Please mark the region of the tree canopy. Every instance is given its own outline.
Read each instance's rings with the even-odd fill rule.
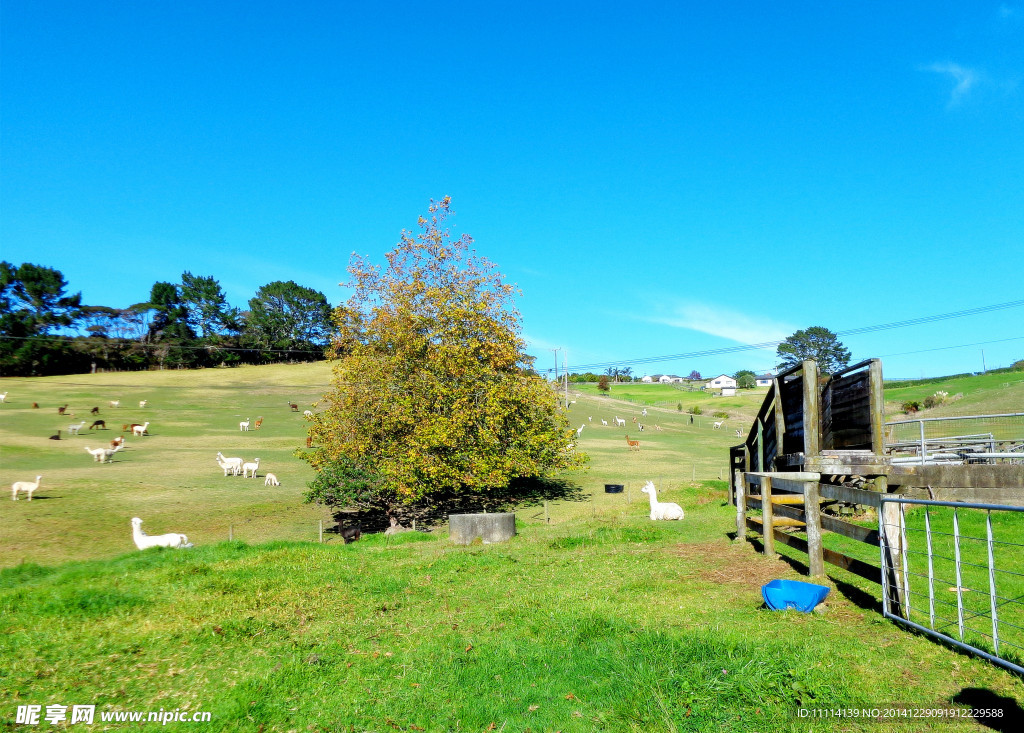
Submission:
[[[249,302],[249,311],[245,316],[245,329],[248,342],[260,349],[272,349],[278,351],[308,351],[319,354],[328,342],[331,331],[331,308],[324,294],[313,289],[299,285],[293,281],[275,281],[261,287]]]
[[[512,302],[515,290],[490,262],[473,251],[469,235],[453,238],[443,224],[450,213],[450,198],[431,203],[428,217],[419,217],[419,234],[402,231],[400,242],[386,256],[386,269],[353,254],[349,267],[351,297],[334,311],[337,332],[333,346],[333,382],[309,431],[316,447],[302,454],[319,473],[307,498],[327,504],[381,511],[394,518],[416,516],[423,508],[475,495],[508,494],[520,479],[537,478],[581,464],[584,458],[575,451],[575,435],[557,404],[555,393],[544,380],[528,374],[532,360],[524,351],[519,314]]]
[[[788,369],[808,359],[817,361],[819,370],[824,374],[831,374],[846,367],[851,359],[851,353],[838,339],[836,335],[827,328],[816,326],[803,330],[798,330],[777,347],[777,356],[780,361],[778,368],[782,370]]]

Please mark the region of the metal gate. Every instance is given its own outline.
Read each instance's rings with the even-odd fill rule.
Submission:
[[[893,503],[899,504],[899,512],[879,510],[883,611],[885,617],[943,640],[1024,675],[1024,513],[1024,507],[970,503],[917,500],[884,495],[881,508]],[[899,598],[902,604],[902,616],[892,612],[892,598]]]

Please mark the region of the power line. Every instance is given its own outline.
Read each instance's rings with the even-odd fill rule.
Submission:
[[[786,340],[782,339],[753,344],[744,344],[676,354],[592,363],[577,365],[577,370],[586,371],[621,366],[648,364],[657,362],[700,358],[776,347]],[[1024,306],[1024,299],[1003,303],[990,305],[946,313],[926,316],[883,324],[859,327],[837,331],[836,336],[848,336],[919,325],[955,318],[963,317],[1000,310]]]

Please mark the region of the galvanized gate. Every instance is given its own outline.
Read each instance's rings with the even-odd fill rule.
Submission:
[[[938,638],[1024,675],[1024,513],[1024,507],[975,503],[932,501],[883,495],[880,505],[899,504],[899,512],[878,511],[884,617]],[[892,612],[890,598],[903,599],[902,616]],[[899,546],[892,546],[897,537]]]

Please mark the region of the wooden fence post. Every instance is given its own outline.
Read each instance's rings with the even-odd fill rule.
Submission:
[[[736,520],[736,541],[741,541],[745,539],[746,533],[746,486],[744,473],[737,469],[734,473],[735,497],[736,509],[737,513]]]
[[[763,553],[767,555],[774,555],[773,512],[771,497],[772,482],[770,477],[762,476],[760,480],[761,484],[762,520]]]
[[[886,581],[890,591],[888,600],[891,613],[905,618],[904,569],[902,565],[903,514],[901,506],[898,502],[881,502],[880,507],[881,528],[884,534],[883,545],[886,556],[885,561],[890,570]],[[877,477],[874,481],[876,490],[884,496],[887,492],[887,482],[885,477]]]
[[[819,495],[818,483],[815,481],[804,483],[804,509],[809,561],[809,575],[813,577],[824,576]]]

